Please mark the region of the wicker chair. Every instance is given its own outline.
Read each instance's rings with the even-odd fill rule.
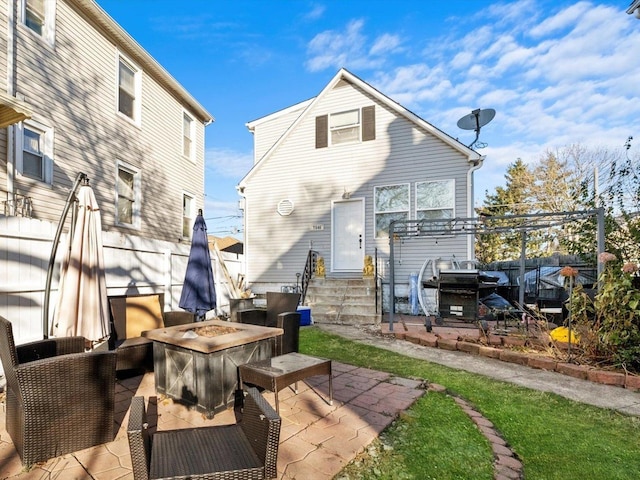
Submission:
[[[133,397],[131,405],[128,430],[128,435],[133,471],[135,480],[162,479],[260,479],[275,478],[277,474],[277,456],[281,423],[281,419],[255,388],[248,388],[244,403],[244,407],[241,420],[238,424],[160,431],[150,434],[147,423],[144,397]]]
[[[107,351],[84,353],[85,338],[80,337],[54,338],[15,346],[11,323],[0,315],[0,356],[7,382],[6,389],[6,428],[23,463],[29,465],[114,440],[114,413],[116,353]]]
[[[237,310],[236,315],[237,322],[271,327],[277,327],[277,318],[279,314],[287,312],[295,312],[299,303],[301,295],[297,293],[266,292],[266,309],[251,309]]]
[[[153,370],[153,342],[149,339],[141,336],[142,331],[195,322],[194,314],[182,311],[168,312],[163,312],[164,300],[164,294],[148,294],[109,296],[111,315],[111,334],[109,340],[109,349],[117,351],[117,371],[132,370]]]

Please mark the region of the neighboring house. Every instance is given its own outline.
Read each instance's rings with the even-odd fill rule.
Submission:
[[[243,255],[243,245],[241,241],[234,237],[229,236],[223,237],[218,237],[209,235],[209,239],[210,243],[215,243],[218,247],[220,251],[232,254],[239,255]]]
[[[327,277],[361,278],[365,254],[378,258],[377,270],[384,283],[389,282],[389,225],[392,220],[449,219],[456,217],[473,217],[473,171],[482,166],[482,156],[414,114],[343,68],[316,97],[246,124],[254,136],[255,154],[254,165],[236,188],[243,198],[245,239],[246,281],[255,293],[278,289],[285,285],[296,284],[296,275],[303,272],[309,250],[314,249],[324,260]],[[432,238],[403,238],[396,241],[394,252],[395,282],[407,284],[411,273],[418,272],[427,258],[450,257],[454,255],[459,260],[473,259],[473,235],[442,235]]]
[[[41,270],[46,270],[51,244],[50,224],[57,225],[76,176],[80,171],[88,175],[102,212],[109,293],[121,293],[128,287],[166,290],[168,301],[180,295],[171,289],[182,282],[184,249],[187,254],[193,222],[204,201],[204,129],[214,118],[172,76],[92,0],[13,0],[6,3],[0,20],[0,76],[0,121],[9,126],[0,130],[0,199],[5,210],[0,209],[0,236],[6,241],[0,255],[0,315],[17,316],[16,304],[42,306]],[[20,315],[29,324],[33,323],[34,313]],[[170,256],[178,251],[181,259],[174,265]],[[28,252],[20,242],[31,242]]]
[[[14,97],[30,109],[32,117],[0,132],[0,154],[5,161],[0,169],[0,187],[9,209],[24,198],[29,203],[31,218],[57,222],[76,173],[83,172],[89,176],[101,208],[104,229],[175,242],[190,235],[188,230],[204,200],[204,127],[213,120],[211,115],[171,76],[92,0],[18,0],[9,2],[9,14],[0,17],[0,29],[9,34],[0,38],[0,66],[7,96]]]

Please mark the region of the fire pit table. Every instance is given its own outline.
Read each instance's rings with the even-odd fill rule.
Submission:
[[[146,331],[141,335],[153,340],[154,378],[157,393],[164,395],[176,401],[195,408],[211,419],[216,413],[233,406],[238,385],[238,367],[246,363],[268,359],[272,357],[274,338],[283,334],[283,329],[214,320],[200,322]]]

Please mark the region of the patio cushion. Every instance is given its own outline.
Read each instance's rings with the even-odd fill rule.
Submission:
[[[111,298],[110,303],[114,322],[114,326],[118,339],[129,339],[141,336],[141,332],[164,327],[162,306],[160,300],[160,295],[156,294],[150,295],[146,295],[122,297]]]

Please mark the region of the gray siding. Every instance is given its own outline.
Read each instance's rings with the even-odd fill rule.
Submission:
[[[204,126],[194,113],[196,159],[192,161],[182,156],[182,120],[183,104],[148,72],[143,72],[141,122],[139,127],[117,113],[117,73],[118,51],[124,51],[125,46],[118,45],[66,1],[58,1],[56,12],[56,41],[53,49],[18,21],[16,28],[16,91],[25,96],[25,102],[34,110],[34,119],[54,128],[54,155],[53,186],[47,185],[18,176],[15,183],[16,192],[33,197],[34,218],[57,222],[71,186],[78,172],[84,172],[89,176],[102,210],[103,229],[133,233],[146,237],[175,242],[180,239],[182,228],[182,191],[194,194],[198,208],[204,203]],[[138,167],[141,172],[142,193],[140,230],[115,226],[115,194],[118,160]],[[0,138],[1,156],[6,159],[6,147]]]
[[[285,133],[288,128],[300,115],[306,105],[303,105],[302,107],[278,113],[264,122],[257,120],[254,135],[254,162],[258,162],[267,152],[275,142],[279,138]]]
[[[269,156],[246,181],[246,229],[247,281],[252,282],[295,283],[296,273],[302,272],[310,245],[324,257],[327,270],[331,264],[331,201],[340,201],[345,191],[350,192],[352,198],[365,198],[365,253],[373,255],[378,247],[379,267],[386,276],[388,271],[389,240],[374,238],[373,192],[375,186],[403,183],[411,183],[411,219],[415,218],[415,182],[454,178],[456,186],[456,216],[466,216],[467,175],[469,164],[465,156],[382,103],[352,85],[340,82],[338,86],[321,98]],[[376,140],[315,149],[315,116],[323,115],[373,105],[376,109]],[[426,257],[455,256],[461,260],[466,259],[469,238],[462,236],[436,239],[405,239],[395,250],[396,279],[408,280],[409,273],[419,270]],[[291,199],[296,208],[290,216],[282,217],[275,210],[280,199]],[[323,225],[325,229],[317,231],[310,229],[315,225]]]

